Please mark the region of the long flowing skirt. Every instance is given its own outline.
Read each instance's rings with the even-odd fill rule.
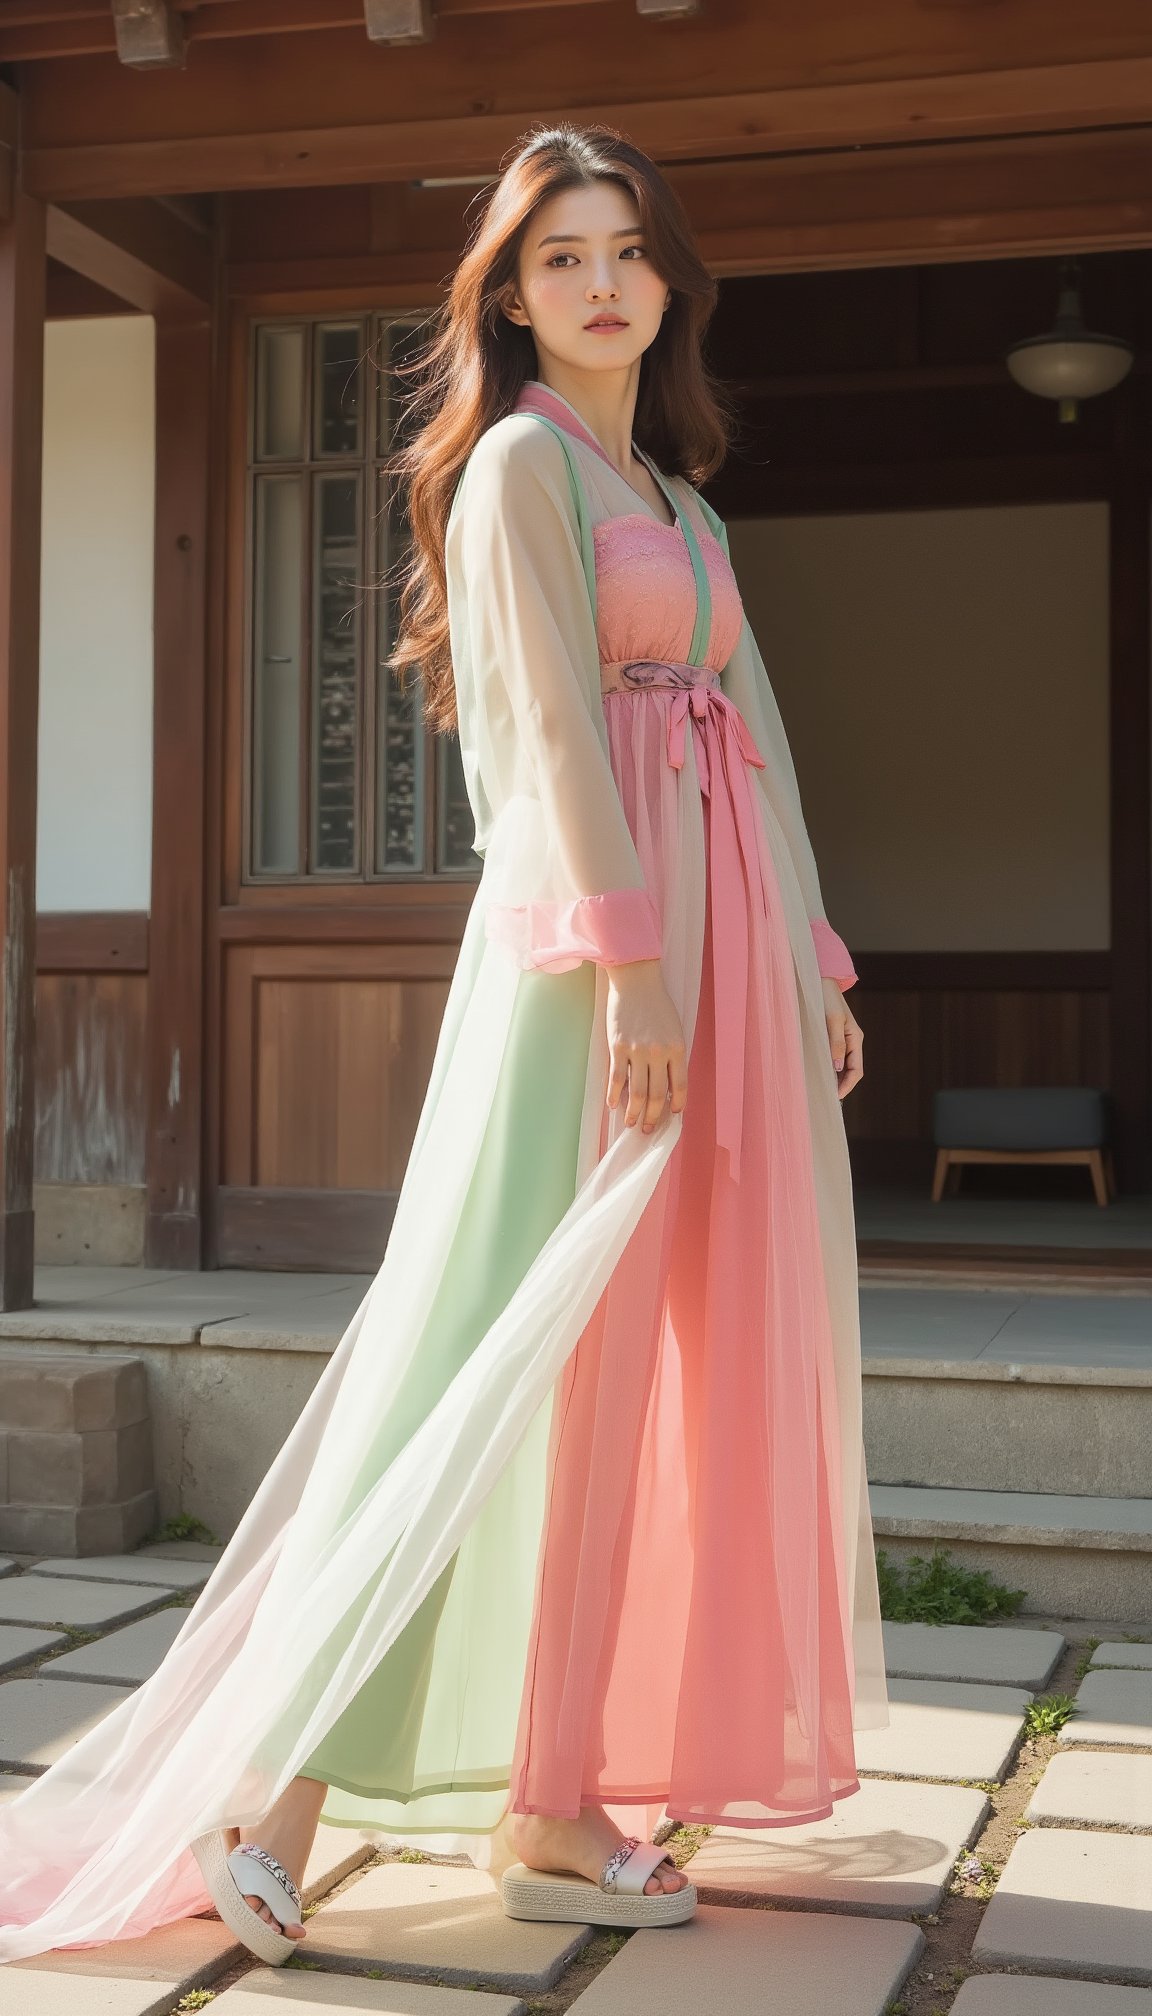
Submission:
[[[482,889],[467,928],[384,1263],[174,1645],[154,1675],[0,1815],[0,1959],[130,1936],[208,1905],[188,1843],[211,1826],[255,1823],[298,1771],[331,1779],[323,1817],[389,1840],[471,1854],[479,1868],[506,1863],[508,1805],[572,1814],[583,1800],[683,1816],[762,1825],[821,1812],[855,1785],[851,1730],[886,1719],[875,1566],[854,1538],[869,1527],[859,1441],[858,1339],[849,1173],[807,923],[778,835],[757,818],[735,711],[718,696],[652,691],[605,697],[613,765],[664,926],[663,970],[690,1043],[688,1109],[646,1138],[604,1109],[603,970],[524,974],[483,934]]]

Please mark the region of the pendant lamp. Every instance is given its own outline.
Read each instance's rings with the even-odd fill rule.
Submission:
[[[1075,422],[1079,416],[1079,401],[1113,389],[1127,374],[1133,364],[1134,348],[1123,339],[1088,331],[1084,325],[1080,294],[1078,261],[1068,257],[1060,262],[1058,307],[1053,328],[1047,333],[1020,341],[1007,351],[1005,361],[1014,380],[1026,391],[1057,401],[1060,422]]]

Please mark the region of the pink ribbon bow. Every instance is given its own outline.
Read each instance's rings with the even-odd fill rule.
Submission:
[[[735,821],[714,805],[709,818],[708,874],[713,944],[713,991],[715,1022],[717,1143],[727,1148],[732,1181],[739,1181],[743,1107],[747,995],[750,959],[748,905],[754,899],[764,904],[757,803],[744,785],[742,766],[766,767],[741,711],[716,684],[676,688],[669,710],[667,748],[670,765],[683,768],[688,721],[701,731],[695,737],[696,762],[702,793],[713,800],[705,724],[710,714],[719,730],[719,751]]]

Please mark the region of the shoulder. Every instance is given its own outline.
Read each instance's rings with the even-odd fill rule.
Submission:
[[[683,475],[673,479],[680,494],[688,502],[696,517],[727,552],[726,528],[723,520],[697,489]]]
[[[490,425],[479,437],[468,458],[465,469],[488,484],[533,487],[539,483],[566,477],[566,459],[562,445],[551,428],[530,414],[512,412]]]

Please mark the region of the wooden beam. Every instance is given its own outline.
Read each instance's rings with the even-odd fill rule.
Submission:
[[[185,59],[185,42],[182,21],[173,0],[112,0],[112,14],[119,60],[126,66],[138,69],[181,68]]]
[[[0,966],[0,1307],[25,1310],[33,1303],[33,1152],[35,1125],[35,953],[41,483],[44,322],[46,289],[46,219],[42,204],[18,192],[9,218],[0,228]]]
[[[52,206],[48,221],[48,250],[53,259],[113,294],[132,307],[165,320],[203,319],[212,295],[213,271],[212,243],[202,231],[160,203],[141,198]]]
[[[207,641],[207,562],[213,325],[160,325],[156,333],[156,493],[154,581],[153,826],[147,1088],[145,1265],[196,1268],[202,1264],[202,1163],[206,665]]]
[[[1152,128],[1141,132],[1085,134],[966,143],[812,158],[773,157],[743,164],[672,164],[667,175],[691,217],[705,262],[718,275],[918,265],[1084,249],[1139,247],[1152,244]],[[270,305],[314,287],[351,307],[436,301],[464,246],[463,192],[423,191],[396,185],[397,198],[371,197],[372,234],[361,249],[326,255],[318,249],[331,239],[323,207],[349,198],[319,191],[297,210],[293,237],[286,237],[293,197],[238,196],[228,204],[231,218],[242,212],[238,255],[226,270],[229,292]],[[278,220],[268,229],[260,205],[275,202]]]
[[[40,912],[36,922],[36,964],[38,973],[148,972],[148,912],[98,912]]]
[[[365,0],[217,0],[205,0],[183,19],[187,48],[216,41],[330,32],[334,29],[356,28],[362,35],[365,23]],[[80,0],[73,12],[42,11],[27,0],[0,0],[0,62],[30,62],[116,52],[115,35],[106,0],[96,9],[89,0]],[[618,0],[438,0],[436,19],[549,12],[562,7],[616,6]]]
[[[377,44],[425,43],[431,41],[434,30],[434,17],[430,0],[363,0],[365,24],[369,40]]]
[[[531,116],[561,116],[578,124],[607,120],[664,163],[784,156],[1147,124],[1152,95],[1152,36],[1125,57],[919,76],[855,78],[698,94],[701,48],[696,30],[653,40],[638,23],[635,55],[651,64],[647,99],[598,97],[587,51],[576,60],[572,31],[547,38],[547,65],[519,60],[518,106],[493,110],[475,95],[475,62],[492,60],[489,37],[457,31],[435,77],[420,46],[386,69],[350,57],[338,35],[324,45],[331,62],[306,64],[310,50],[293,37],[272,44],[258,94],[234,44],[207,44],[189,75],[127,98],[115,65],[30,65],[22,91],[24,175],[29,190],[55,202],[110,196],[399,180],[428,174],[492,174],[507,150],[522,139]],[[730,36],[723,75],[771,72],[761,46],[749,36],[746,48]],[[419,117],[421,98],[446,109]]]
[[[1110,998],[1111,1087],[1117,1122],[1116,1157],[1122,1184],[1144,1188],[1150,1175],[1149,1114],[1152,1109],[1152,712],[1152,585],[1149,578],[1152,521],[1148,475],[1135,469],[1115,490],[1110,501],[1110,857],[1112,988]]]
[[[701,12],[700,0],[635,0],[636,10],[640,17],[653,20],[682,19],[697,15]]]

